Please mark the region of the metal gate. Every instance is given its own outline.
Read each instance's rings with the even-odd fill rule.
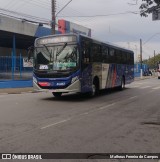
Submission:
[[[32,62],[28,62],[27,59],[28,58],[22,57],[21,55],[19,56],[0,56],[0,80],[28,80],[32,79],[33,62],[32,64]]]

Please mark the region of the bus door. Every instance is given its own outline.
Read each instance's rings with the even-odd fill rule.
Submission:
[[[91,92],[92,90],[92,71],[91,56],[91,41],[87,38],[82,37],[81,43],[82,41],[81,47],[81,51],[82,55],[80,56],[82,56],[81,61],[82,59],[81,64],[81,90],[82,94],[84,92]]]

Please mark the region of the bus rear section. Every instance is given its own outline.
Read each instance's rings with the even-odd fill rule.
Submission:
[[[158,67],[157,71],[158,75],[158,79],[160,79],[160,63],[158,63]]]
[[[81,48],[82,54],[81,52],[82,58],[82,81],[81,86],[82,92],[89,92],[93,95],[98,94],[99,89],[100,90],[118,87],[120,90],[124,89],[125,85],[130,83],[134,81],[134,54],[133,52],[108,43],[104,43],[93,39],[82,36],[81,37]]]

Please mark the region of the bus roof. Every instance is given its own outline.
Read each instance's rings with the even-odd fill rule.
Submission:
[[[113,48],[124,51],[132,53],[135,53],[133,51],[119,46],[110,42],[104,42],[91,37],[89,37],[85,35],[81,34],[70,33],[66,34],[62,34],[50,35],[37,38],[36,41],[40,39],[53,37],[60,36],[65,36],[74,35],[80,37],[84,37],[89,39],[92,40],[92,41],[97,43],[101,45],[107,45],[111,47],[112,48]]]
[[[78,35],[89,39],[90,39],[99,44],[103,45],[107,45],[113,48],[124,51],[132,53],[135,53],[133,51],[122,47],[118,45],[114,44],[110,42],[106,42],[98,40],[94,38],[89,37],[85,35],[80,34]]]

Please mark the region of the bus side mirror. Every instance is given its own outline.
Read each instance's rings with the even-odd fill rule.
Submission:
[[[28,58],[28,62],[30,60],[33,55],[34,51],[34,46],[32,46],[28,48],[28,53],[27,51]]]

